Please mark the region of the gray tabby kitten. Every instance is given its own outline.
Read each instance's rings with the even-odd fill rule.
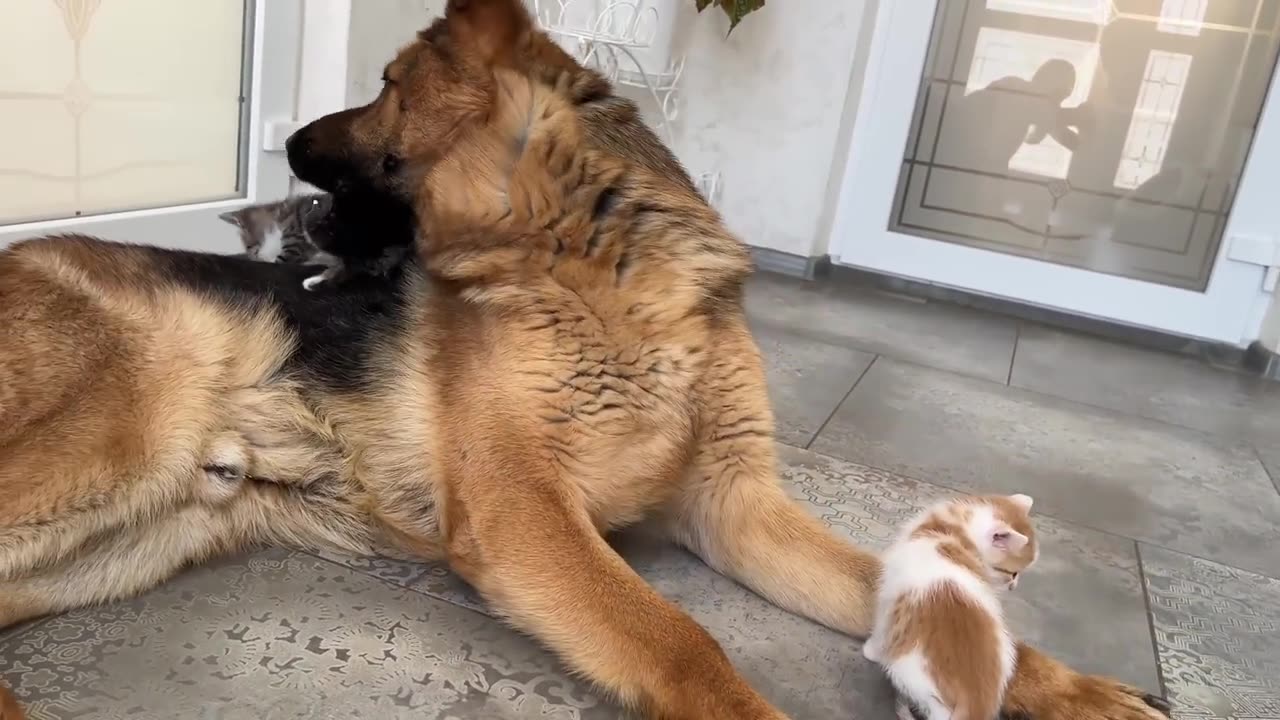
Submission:
[[[221,214],[220,218],[238,228],[245,251],[250,258],[266,262],[322,266],[324,270],[303,280],[303,287],[308,290],[356,274],[385,275],[405,258],[408,248],[401,246],[386,247],[373,256],[349,257],[337,254],[342,240],[337,236],[340,225],[335,218],[333,198],[330,194],[309,194],[290,197],[280,201],[246,207]]]

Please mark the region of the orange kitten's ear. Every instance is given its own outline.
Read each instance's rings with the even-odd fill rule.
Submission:
[[[1014,494],[1009,496],[1009,500],[1025,512],[1029,512],[1033,504],[1033,500],[1030,496],[1023,494]]]
[[[1020,550],[1028,544],[1028,537],[1006,526],[995,529],[991,536],[993,547],[1003,550],[1014,552]]]

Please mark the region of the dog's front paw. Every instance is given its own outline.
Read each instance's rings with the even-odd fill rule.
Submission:
[[[1166,720],[1171,717],[1171,704],[1165,699],[1110,678],[1097,676],[1083,676],[1079,681],[1081,703],[1077,715],[1082,720],[1093,718],[1100,720]]]
[[[1082,676],[1077,678],[1071,691],[1061,693],[1034,707],[1014,711],[1007,708],[1001,715],[1001,720],[1167,720],[1171,717],[1171,705],[1166,699],[1109,678],[1094,676]]]
[[[1002,720],[1165,720],[1170,717],[1170,704],[1164,699],[1108,677],[1083,675],[1027,645],[1020,645],[1015,672],[1007,691],[1001,716]]]
[[[19,705],[16,699],[8,689],[0,684],[0,720],[23,720],[27,717]]]

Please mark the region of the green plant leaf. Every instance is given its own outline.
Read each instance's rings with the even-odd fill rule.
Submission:
[[[766,0],[695,0],[700,11],[709,5],[714,4],[720,7],[728,17],[730,24],[729,34],[748,14],[764,7]]]

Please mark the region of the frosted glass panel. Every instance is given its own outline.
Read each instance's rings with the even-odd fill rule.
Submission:
[[[245,25],[248,2],[239,0],[0,0],[0,224],[192,203],[239,196]]]
[[[1280,0],[940,0],[890,226],[895,231],[1193,290],[1205,289],[1275,66],[1280,28]]]

